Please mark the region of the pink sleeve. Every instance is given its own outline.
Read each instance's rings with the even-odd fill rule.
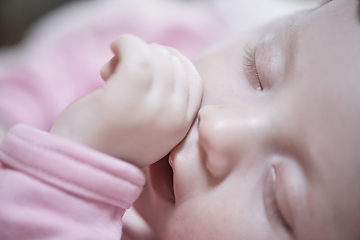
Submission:
[[[89,240],[102,239],[117,240],[121,239],[122,223],[122,217],[124,213],[138,197],[145,182],[145,178],[140,169],[128,163],[80,145],[24,125],[16,125],[9,131],[0,148],[0,240],[17,239],[21,240],[66,239]]]

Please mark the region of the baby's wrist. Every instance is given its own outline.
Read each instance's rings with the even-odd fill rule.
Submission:
[[[89,118],[86,109],[77,108],[75,103],[65,110],[56,120],[49,132],[51,134],[56,135],[61,137],[87,146],[92,147],[89,136],[95,133],[91,133],[95,128],[94,118]],[[96,136],[92,136],[93,139],[96,139]]]
[[[120,159],[124,161],[128,162],[141,168],[145,166],[142,161],[137,158],[130,152],[126,152],[126,149],[133,149],[135,148],[125,144],[127,143],[120,140],[125,138],[124,134],[121,139],[114,140],[116,142],[110,141],[110,137],[98,136],[100,135],[104,135],[104,133],[100,134],[97,133],[96,127],[87,128],[83,131],[80,126],[76,127],[76,124],[69,124],[61,120],[63,119],[58,119],[54,124],[50,130],[49,133],[68,140],[73,141],[80,144],[90,148],[94,149],[103,153]]]

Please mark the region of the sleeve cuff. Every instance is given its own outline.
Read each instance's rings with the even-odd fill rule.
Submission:
[[[139,168],[131,164],[82,145],[41,131],[25,125],[20,124],[11,128],[5,138],[0,148],[0,158],[4,166],[16,169],[50,184],[62,189],[84,197],[89,198],[111,204],[121,208],[128,209],[141,193],[146,178]]]

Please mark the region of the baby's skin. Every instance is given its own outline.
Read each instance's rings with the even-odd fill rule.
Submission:
[[[173,49],[152,44],[148,45],[133,36],[124,36],[111,43],[115,56],[103,69],[102,76],[107,81],[103,88],[77,101],[62,114],[52,129],[53,133],[82,143],[142,167],[148,179],[146,187],[134,206],[161,239],[228,240],[355,240],[360,239],[360,84],[360,0],[333,0],[316,9],[299,13],[272,23],[245,35],[241,39],[204,54],[194,62],[202,81],[190,62]]]
[[[115,56],[101,69],[101,76],[106,83],[103,87],[75,102],[62,113],[53,125],[51,132],[58,135],[68,138],[132,163],[140,167],[147,166],[159,160],[171,151],[186,135],[199,109],[202,94],[201,79],[193,64],[176,49],[155,44],[147,44],[137,37],[130,35],[123,35],[111,43],[111,48]]]

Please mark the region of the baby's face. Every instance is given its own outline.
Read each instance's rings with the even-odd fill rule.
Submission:
[[[203,81],[203,101],[198,117],[187,136],[170,154],[174,172],[174,187],[175,201],[171,193],[171,181],[165,159],[147,169],[149,181],[142,195],[136,204],[138,210],[162,239],[207,240],[211,239],[238,240],[276,239],[329,240],[336,239],[347,240],[360,238],[360,36],[360,9],[358,0],[335,0],[315,10],[300,13],[269,25],[232,44],[207,54],[195,62]],[[247,45],[256,47],[254,64],[250,50],[246,50]]]

